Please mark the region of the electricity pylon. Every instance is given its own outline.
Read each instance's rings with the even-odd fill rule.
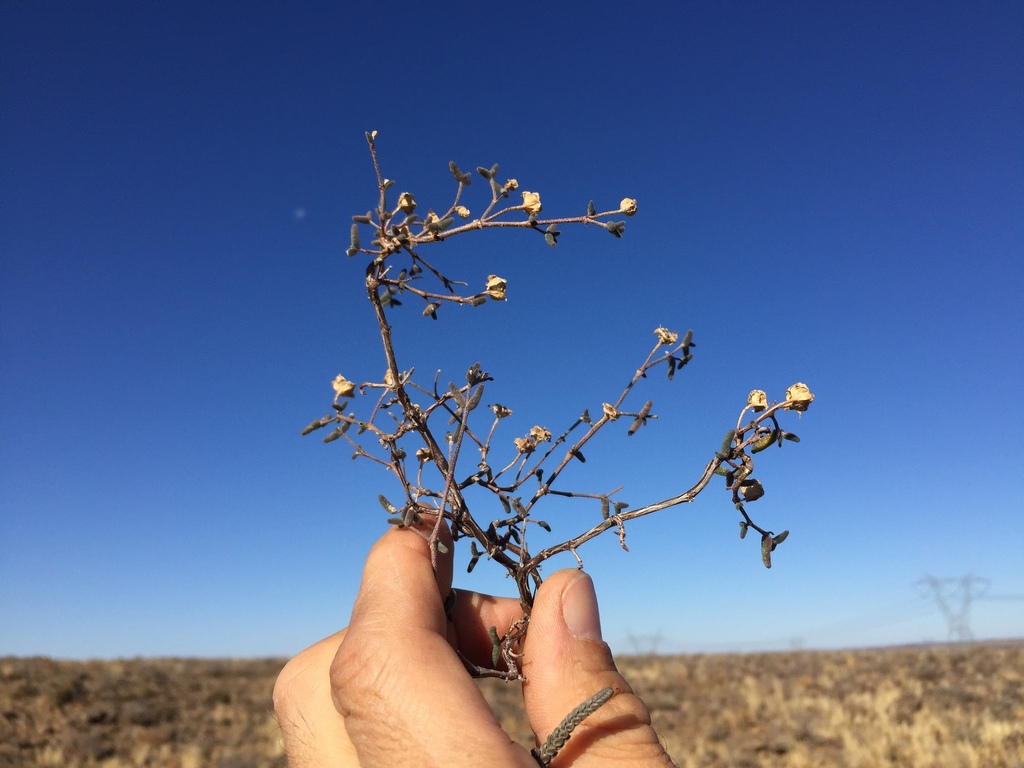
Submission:
[[[946,618],[949,626],[949,639],[958,642],[966,642],[973,639],[969,623],[971,603],[973,599],[984,597],[990,585],[990,580],[970,575],[959,578],[949,578],[941,579],[928,575],[914,584],[923,593],[929,592],[934,596],[939,608]]]

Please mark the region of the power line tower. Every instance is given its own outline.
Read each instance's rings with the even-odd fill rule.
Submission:
[[[969,624],[971,600],[985,597],[991,583],[988,579],[969,575],[958,578],[946,578],[942,579],[928,575],[914,584],[922,594],[932,594],[940,610],[946,618],[949,626],[949,638],[956,642],[966,642],[974,639]]]

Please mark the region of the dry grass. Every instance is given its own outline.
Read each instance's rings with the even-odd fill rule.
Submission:
[[[681,766],[873,768],[880,765],[919,768],[1024,768],[1024,646],[1018,644],[770,654],[620,657],[620,668],[646,702],[669,751]],[[282,660],[149,660],[81,662],[7,658],[0,661],[0,765],[199,767],[285,766],[269,696]],[[483,690],[513,737],[530,745],[517,686],[482,680]]]

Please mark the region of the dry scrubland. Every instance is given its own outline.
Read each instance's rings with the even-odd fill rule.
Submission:
[[[1024,768],[1024,644],[993,646],[956,646],[862,651],[620,658],[619,666],[652,710],[653,721],[680,766],[824,766],[868,768],[874,766]],[[285,765],[271,708],[271,689],[282,660],[135,660],[104,662],[68,662],[37,658],[0,658],[0,766],[217,766],[224,768]],[[529,743],[517,686],[484,680],[482,687],[508,731],[523,743]]]

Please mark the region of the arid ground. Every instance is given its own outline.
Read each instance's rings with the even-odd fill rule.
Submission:
[[[908,767],[913,768],[1024,768],[1024,643],[761,654],[621,657],[618,665],[652,710],[653,720],[673,758],[684,767],[834,766],[838,768]],[[75,662],[35,658],[5,658],[0,660],[0,766],[164,766],[176,768],[286,766],[270,701],[273,682],[284,660],[147,659]],[[481,687],[508,731],[523,744],[533,745],[524,721],[518,686],[484,680]]]

